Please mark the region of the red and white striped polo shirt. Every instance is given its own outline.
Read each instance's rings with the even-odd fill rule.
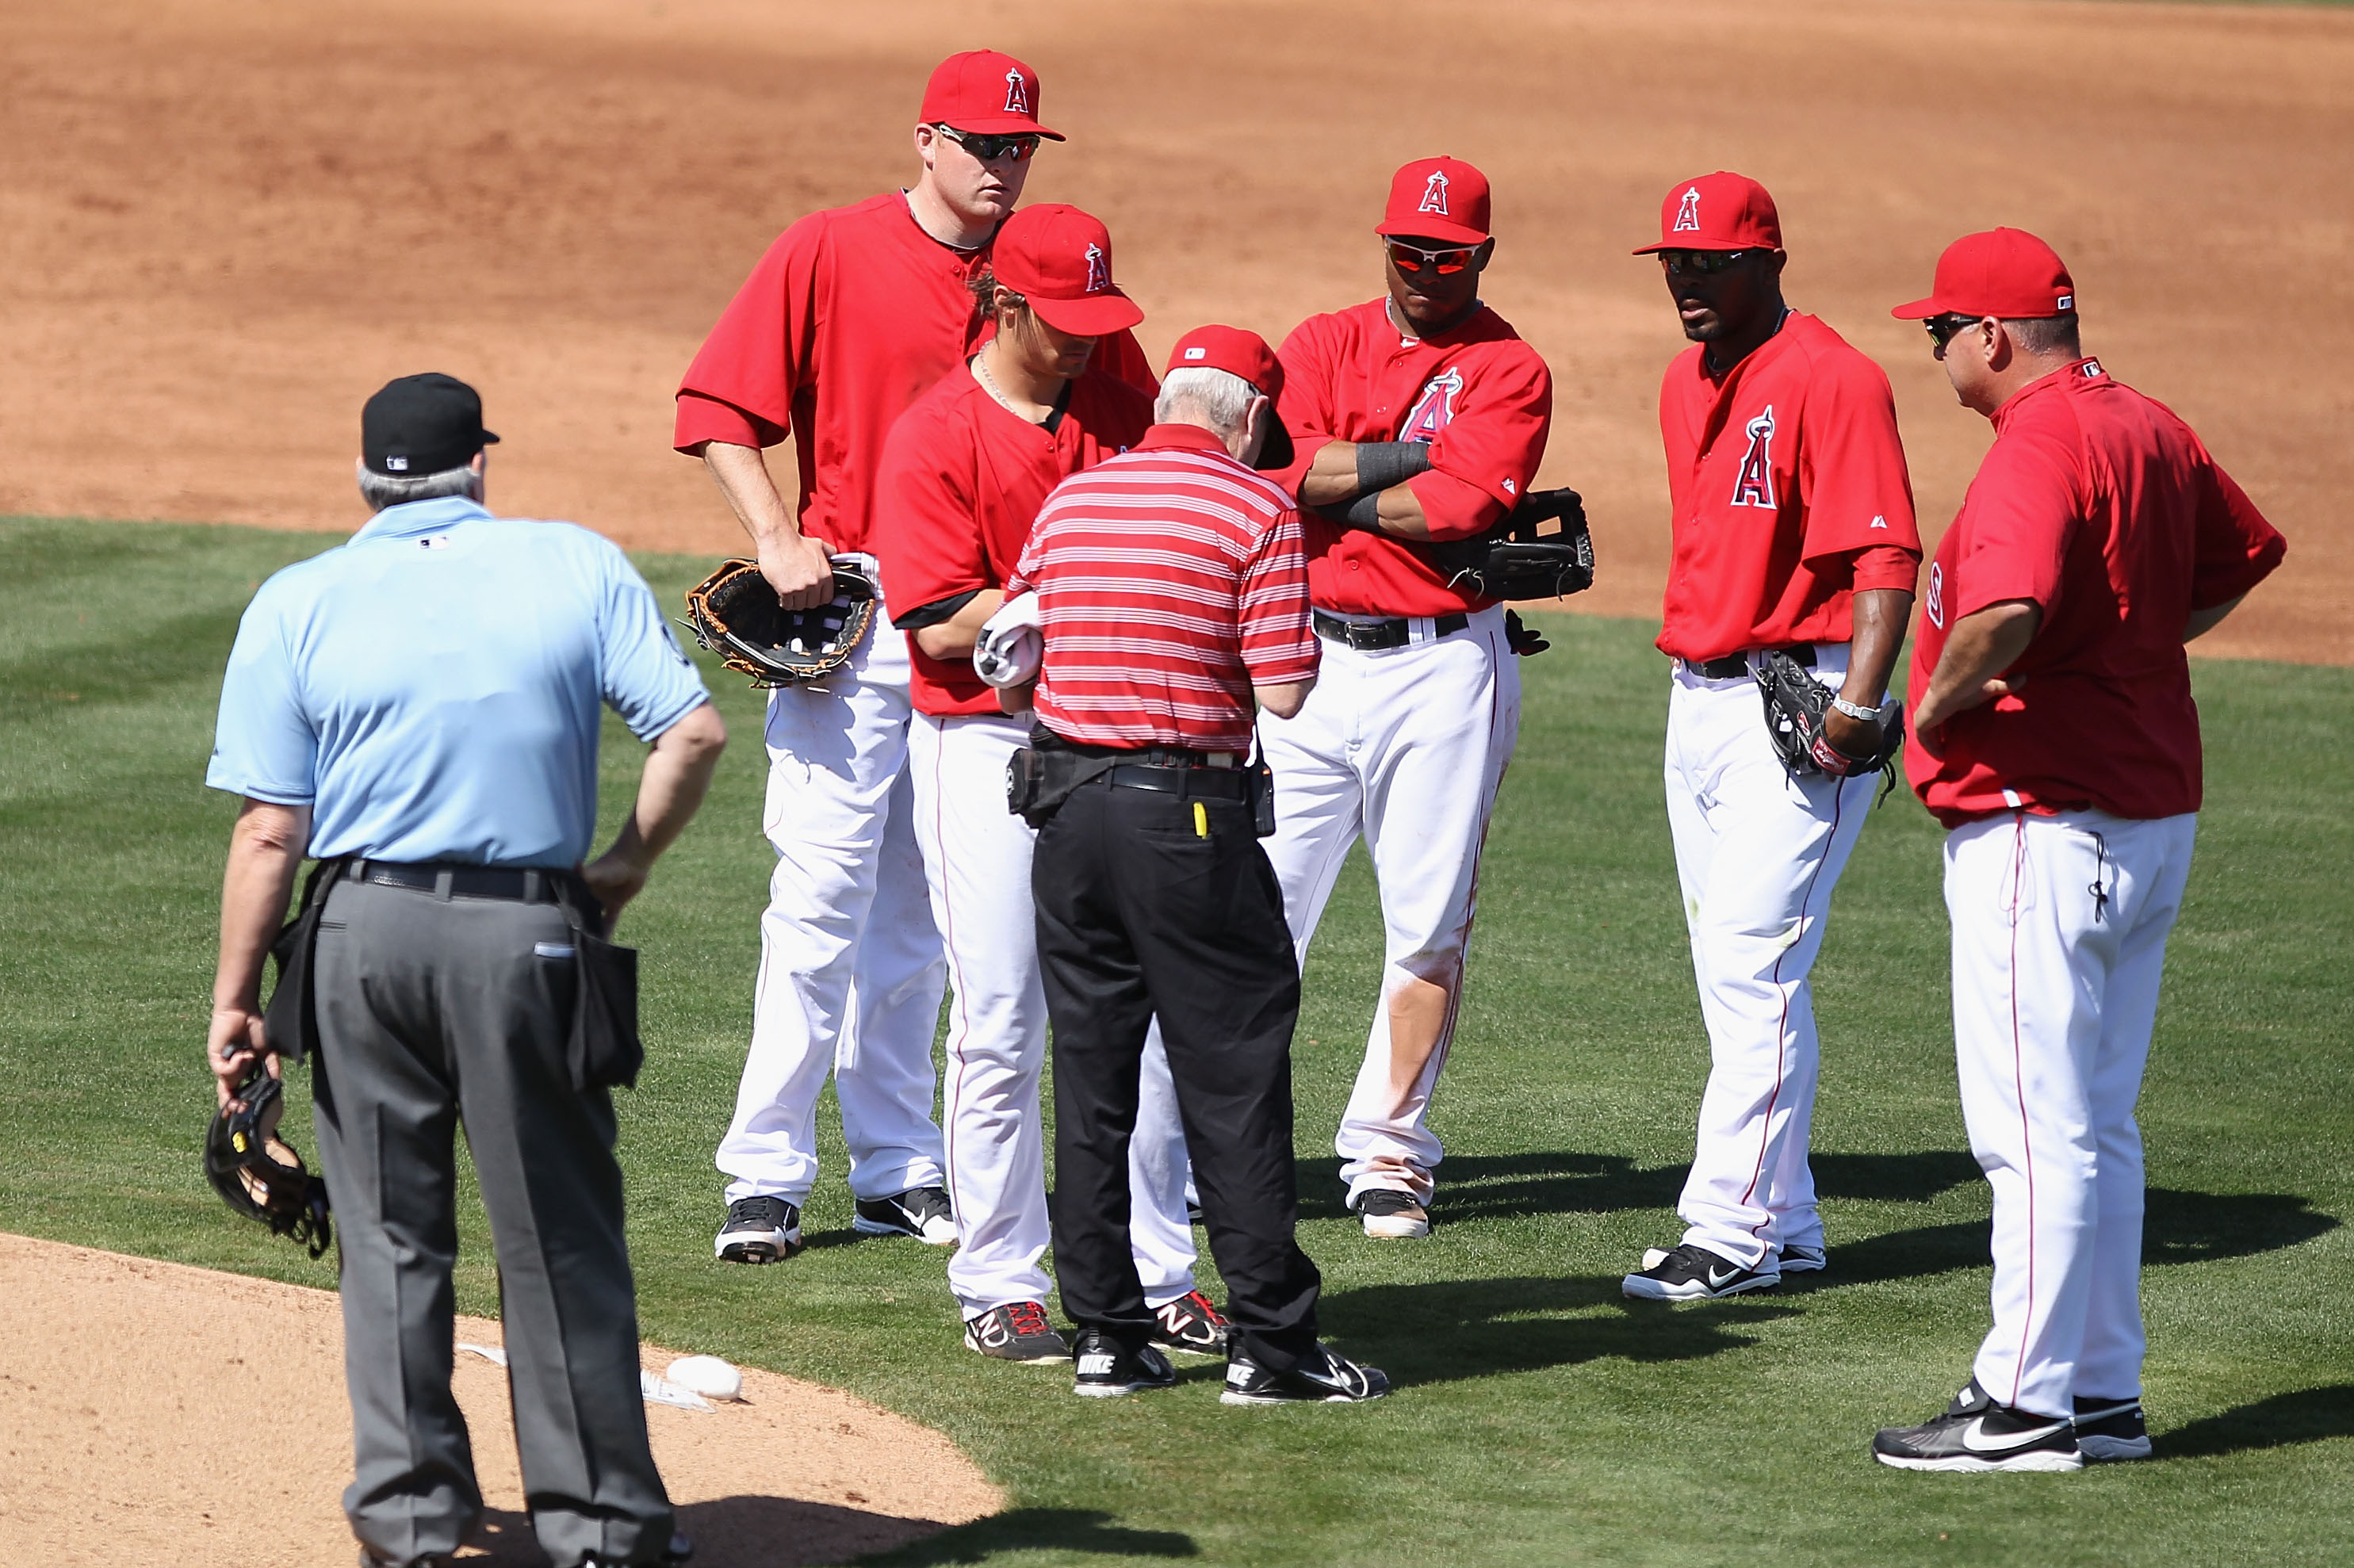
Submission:
[[[1252,686],[1306,681],[1317,672],[1320,650],[1311,629],[1299,516],[1286,491],[1233,459],[1214,435],[1195,426],[1157,424],[1133,450],[1062,481],[1044,501],[1008,593],[1036,589],[1043,614],[1043,668],[1035,697],[1037,715],[1053,732],[1077,743],[1128,747],[1162,745],[1221,751],[1247,751],[1255,727]]]

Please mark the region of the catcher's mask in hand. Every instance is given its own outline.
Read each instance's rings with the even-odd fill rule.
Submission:
[[[204,1161],[208,1181],[232,1210],[305,1245],[312,1258],[322,1256],[332,1240],[329,1196],[323,1178],[309,1173],[298,1151],[277,1136],[277,1127],[283,1111],[282,1082],[259,1068],[236,1089],[233,1107],[217,1111],[207,1132]]]
[[[876,586],[856,562],[838,556],[833,561],[834,598],[830,603],[805,610],[786,610],[754,561],[733,557],[684,595],[690,616],[684,622],[701,647],[719,654],[726,668],[751,676],[754,688],[770,688],[817,682],[845,665],[870,628],[878,604]]]

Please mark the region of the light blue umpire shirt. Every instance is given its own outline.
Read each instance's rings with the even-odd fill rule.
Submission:
[[[207,785],[270,803],[313,807],[310,855],[557,869],[585,861],[595,828],[600,704],[610,705],[641,740],[652,740],[706,699],[701,677],[671,634],[646,584],[615,545],[570,523],[498,518],[468,498],[442,498],[387,507],[342,546],[281,570],[263,584],[246,611],[227,669]]]

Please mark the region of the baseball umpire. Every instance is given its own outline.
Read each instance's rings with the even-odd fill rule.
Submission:
[[[1056,1122],[1055,1259],[1065,1308],[1077,1328],[1076,1392],[1100,1396],[1168,1385],[1173,1380],[1129,1252],[1128,1147],[1139,1107],[1140,1053],[1156,1013],[1163,1034],[1214,1255],[1228,1286],[1231,1319],[1225,1403],[1357,1402],[1387,1393],[1386,1377],[1320,1347],[1314,1334],[1319,1273],[1297,1245],[1290,1054],[1300,986],[1275,877],[1261,846],[1264,769],[1242,765],[1252,742],[1254,698],[1269,714],[1295,713],[1317,679],[1297,517],[1289,494],[1249,468],[1268,434],[1281,369],[1256,334],[1208,326],[1176,344],[1150,430],[1133,450],[1062,482],[1045,502],[1011,589],[1036,591],[1044,637],[1033,748],[1017,757],[1013,802],[1040,827],[1033,869],[1040,962],[1053,1025]]]
[[[1711,1061],[1691,1167],[1678,1208],[1688,1227],[1676,1248],[1651,1250],[1622,1284],[1628,1298],[1710,1298],[1777,1285],[1783,1274],[1824,1268],[1827,1255],[1808,1155],[1819,1056],[1808,976],[1821,946],[1832,892],[1861,832],[1875,776],[1894,744],[1882,700],[1906,628],[1921,550],[1888,378],[1825,323],[1784,303],[1782,238],[1773,200],[1756,182],[1723,171],[1677,184],[1663,201],[1656,253],[1685,335],[1694,342],[1667,370],[1659,404],[1672,508],[1671,556],[1658,646],[1674,660],[1664,761],[1668,811]]]
[[[765,735],[771,765],[764,829],[778,856],[765,917],[752,1036],[732,1123],[717,1151],[730,1208],[714,1244],[721,1259],[772,1263],[801,1249],[801,1209],[816,1178],[815,1106],[829,1069],[836,1075],[859,1231],[952,1244],[931,1051],[944,980],[940,943],[931,922],[906,775],[910,679],[905,635],[880,617],[846,669],[818,684],[779,687],[769,698]],[[977,50],[946,59],[928,80],[913,139],[923,172],[911,188],[805,217],[777,238],[721,317],[684,376],[677,399],[675,448],[701,457],[756,546],[759,567],[788,609],[812,609],[832,595],[832,557],[843,556],[871,575],[872,490],[885,437],[907,405],[970,356],[983,326],[970,287],[989,265],[991,238],[1019,197],[1040,140],[1062,138],[1038,122],[1039,79],[1005,54]],[[795,434],[800,503],[786,507],[762,452]],[[1150,368],[1124,333],[1099,347],[1100,364],[1147,383]]]
[[[573,524],[495,518],[482,505],[486,431],[472,388],[430,374],[392,381],[365,406],[360,488],[376,515],[345,546],[274,575],[248,607],[228,667],[207,784],[244,797],[228,851],[209,1054],[223,1106],[315,1037],[314,1089],[321,1157],[341,1228],[341,1294],[356,1476],[343,1499],[367,1566],[440,1564],[461,1546],[482,1510],[464,1419],[451,1398],[454,1130],[461,1119],[493,1227],[524,1487],[539,1542],[557,1567],[681,1561],[687,1551],[650,1454],[638,1378],[638,1336],[609,1086],[635,1075],[634,975],[602,938],[702,800],[726,732],[644,584],[615,546]],[[652,745],[632,815],[607,853],[582,868],[595,822],[599,703]],[[305,853],[322,863],[305,891],[305,946],[287,952],[266,1031],[257,1005],[261,969]],[[619,1023],[606,1004],[619,981],[631,996]]]
[[[1381,224],[1387,291],[1373,301],[1303,322],[1283,344],[1280,411],[1295,456],[1276,476],[1296,489],[1302,510],[1314,630],[1325,644],[1321,680],[1299,711],[1265,725],[1266,756],[1276,772],[1278,829],[1268,845],[1301,962],[1351,846],[1363,837],[1378,880],[1385,936],[1385,970],[1363,1061],[1336,1139],[1350,1202],[1371,1237],[1425,1236],[1440,1146],[1426,1121],[1456,1025],[1485,831],[1518,733],[1519,679],[1504,608],[1456,578],[1433,546],[1482,535],[1527,493],[1549,434],[1553,383],[1542,357],[1479,297],[1491,254],[1489,181],[1470,164],[1445,156],[1409,163],[1395,173]]]
[[[2031,234],[2000,228],[1958,239],[1938,260],[1932,293],[1893,313],[1924,321],[1960,403],[1991,420],[1996,437],[1933,561],[1910,684],[1918,698],[1905,762],[1918,794],[1943,823],[1958,1083],[1972,1150],[1993,1188],[1993,1321],[1963,1390],[1945,1414],[1917,1427],[1880,1431],[1872,1450],[1884,1465],[1934,1470],[2062,1470],[2150,1454],[2140,1400],[2145,1337],[2138,1299],[2145,1177],[2135,1106],[2151,1040],[2167,938],[2181,907],[2201,796],[2201,748],[2184,645],[2216,626],[2284,557],[2285,543],[2176,415],[2115,379],[2080,347],[2076,287],[2057,254]]]

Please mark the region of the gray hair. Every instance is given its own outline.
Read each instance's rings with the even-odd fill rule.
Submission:
[[[358,486],[364,500],[374,513],[402,503],[451,496],[480,500],[483,477],[468,465],[415,476],[390,476],[373,471],[362,459],[357,466]]]
[[[2078,317],[2072,312],[2049,317],[2031,318],[2002,318],[2002,324],[2020,350],[2032,356],[2064,351],[2073,356],[2081,354]]]
[[[1174,368],[1167,374],[1155,405],[1155,422],[1169,423],[1179,408],[1190,408],[1223,437],[1237,433],[1245,429],[1252,399],[1261,395],[1251,384],[1228,371],[1211,367],[1196,366]]]

